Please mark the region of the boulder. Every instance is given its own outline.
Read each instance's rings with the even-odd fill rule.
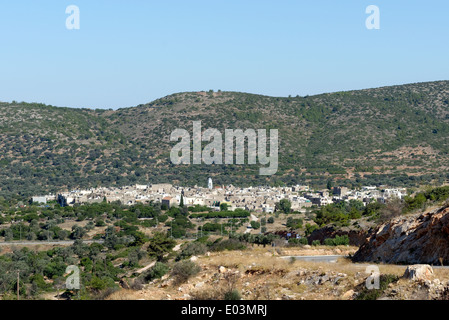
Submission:
[[[346,292],[345,292],[342,297],[342,299],[346,300],[351,299],[354,295],[355,294],[354,290],[350,290]]]
[[[433,276],[433,270],[431,266],[426,264],[417,264],[419,265],[414,265],[408,266],[403,276],[405,278],[410,280],[419,281],[423,281],[430,280]]]
[[[226,273],[227,272],[227,268],[223,266],[220,266],[218,270],[220,274],[221,273]]]

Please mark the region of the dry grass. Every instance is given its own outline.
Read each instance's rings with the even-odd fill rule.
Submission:
[[[138,300],[142,298],[142,295],[137,292],[137,291],[125,289],[121,289],[113,293],[108,297],[107,296],[106,300]]]
[[[347,259],[342,258],[332,263],[284,259],[271,248],[254,247],[243,251],[226,251],[199,257],[197,263],[202,267],[202,271],[186,283],[179,286],[170,285],[161,287],[162,281],[157,281],[140,291],[122,290],[113,293],[106,299],[111,300],[132,300],[147,299],[151,300],[178,299],[214,300],[223,299],[224,293],[232,289],[237,289],[245,300],[263,300],[282,299],[286,296],[296,300],[302,299],[313,300],[343,299],[343,295],[351,290],[357,290],[363,283],[368,275],[365,270],[369,263],[355,264]],[[391,274],[401,277],[404,273],[406,266],[378,264],[380,274]],[[338,274],[345,274],[337,283],[329,281],[316,285],[305,282],[311,276],[316,277],[327,275],[338,276]],[[414,283],[402,278],[395,288],[407,293],[412,292]],[[449,269],[434,269],[434,276],[442,282],[447,282],[449,278]],[[223,266],[229,270],[223,274],[218,272],[220,266]],[[317,248],[330,254],[332,248]]]

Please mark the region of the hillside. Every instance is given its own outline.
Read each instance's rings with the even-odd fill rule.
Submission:
[[[97,110],[62,108],[33,103],[0,103],[0,196],[8,198],[17,194],[24,196],[57,191],[61,189],[84,188],[99,185],[123,185],[164,182],[205,185],[208,177],[213,176],[215,184],[233,184],[237,185],[310,183],[314,186],[324,186],[330,177],[338,184],[352,187],[363,184],[384,184],[410,186],[429,183],[434,179],[441,183],[447,179],[449,154],[449,81],[441,81],[317,95],[313,96],[281,98],[234,92],[195,92],[174,94],[136,107],[113,110]],[[169,154],[174,142],[169,141],[171,132],[176,128],[186,129],[191,133],[193,120],[202,120],[202,129],[215,128],[224,133],[224,129],[279,129],[279,169],[276,175],[269,177],[258,175],[259,165],[188,165],[175,166],[171,164]]]

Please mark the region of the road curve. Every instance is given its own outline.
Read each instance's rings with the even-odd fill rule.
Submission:
[[[65,240],[63,241],[20,241],[4,242],[0,242],[0,246],[17,245],[56,245],[73,244],[75,240]],[[83,240],[83,243],[87,244],[98,243],[104,243],[104,240]]]

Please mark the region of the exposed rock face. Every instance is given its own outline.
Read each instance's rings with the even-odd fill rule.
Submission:
[[[358,262],[367,261],[404,264],[431,264],[440,265],[440,263],[449,264],[449,206],[444,207],[427,213],[408,216],[397,217],[375,228],[353,257],[353,261]]]
[[[329,226],[313,231],[308,238],[309,245],[315,240],[319,240],[323,244],[325,239],[330,238],[335,238],[336,235],[340,236],[347,235],[349,239],[349,245],[360,246],[364,242],[367,236],[367,232],[363,230],[358,231],[354,230],[335,230],[335,227]]]

